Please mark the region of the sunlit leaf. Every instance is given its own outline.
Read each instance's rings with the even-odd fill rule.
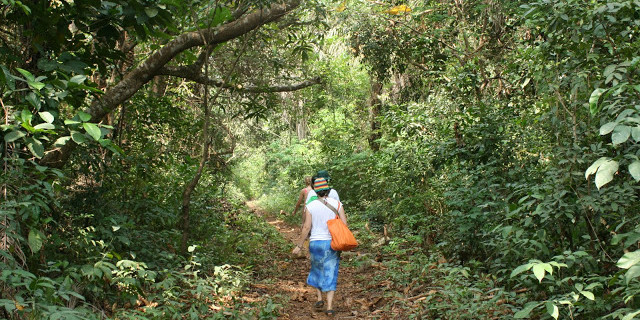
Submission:
[[[605,135],[609,133],[614,130],[614,129],[618,124],[618,122],[614,122],[616,121],[607,123],[600,127],[600,131],[599,129],[600,135]]]
[[[545,269],[546,271],[544,264],[540,263],[533,266],[532,270],[534,274],[535,277],[541,282],[545,275]]]
[[[596,174],[595,183],[597,188],[599,189],[603,186],[613,180],[613,176],[618,171],[619,165],[617,161],[613,160],[608,160],[601,165],[600,166]]]
[[[629,165],[629,171],[632,176],[637,182],[640,181],[640,161],[636,160]]]
[[[600,166],[601,165],[607,161],[611,159],[607,157],[601,157],[592,164],[585,172],[585,178],[588,179],[591,174],[595,174]]]
[[[616,265],[620,268],[624,269],[628,269],[640,262],[640,250],[637,250],[637,251],[625,253],[618,261]]]
[[[623,125],[617,125],[613,130],[611,137],[613,145],[615,145],[623,143],[627,141],[630,136],[631,132],[631,128],[629,126]]]
[[[556,319],[558,319],[559,313],[559,308],[553,303],[549,301],[548,300],[545,304],[545,306],[549,315]]]
[[[596,88],[592,93],[589,99],[589,101],[590,111],[592,115],[595,115],[599,110],[598,106],[599,100],[602,95],[607,89],[601,88]]]
[[[83,123],[83,126],[87,133],[97,141],[101,138],[101,132],[100,128],[96,125],[92,123]]]
[[[54,117],[51,113],[44,111],[46,112],[40,112],[38,113],[42,120],[43,120],[47,123],[51,123],[54,121]]]
[[[625,274],[625,281],[627,285],[628,285],[630,281],[640,276],[640,265],[635,265],[631,267],[628,270]]]

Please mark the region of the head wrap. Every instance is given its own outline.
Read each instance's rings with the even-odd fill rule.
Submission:
[[[319,177],[321,178],[318,178],[314,181],[313,188],[316,192],[320,191],[327,190],[331,189],[328,184],[327,180],[325,178]]]
[[[329,181],[331,180],[330,176],[327,170],[321,170],[317,172],[316,177],[322,177]]]

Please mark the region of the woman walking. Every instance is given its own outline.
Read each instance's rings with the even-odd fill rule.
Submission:
[[[299,196],[294,208],[292,215],[295,216],[298,210],[303,204],[306,199],[309,192],[313,190],[311,184],[312,178],[309,176],[305,176],[304,179],[305,186],[304,188],[300,190]],[[303,208],[302,223],[304,226],[304,210]]]
[[[331,236],[327,225],[327,221],[335,218],[336,214],[329,206],[333,207],[339,214],[340,219],[346,224],[346,216],[342,204],[337,200],[328,197],[329,193],[331,189],[328,184],[326,178],[317,178],[313,183],[313,188],[317,194],[317,199],[308,203],[305,208],[304,213],[305,216],[304,223],[300,236],[292,253],[297,254],[299,253],[307,236],[311,233],[310,237],[309,248],[311,263],[311,268],[306,283],[316,288],[317,300],[315,304],[315,308],[321,310],[325,305],[322,293],[326,291],[326,309],[325,313],[329,316],[335,315],[333,308],[333,299],[337,284],[339,264],[339,254],[331,248]]]

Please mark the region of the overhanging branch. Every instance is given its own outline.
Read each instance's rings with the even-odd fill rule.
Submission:
[[[200,72],[197,65],[191,65],[187,66],[174,67],[166,66],[158,70],[158,75],[167,75],[182,78],[193,81],[197,83],[209,85],[240,92],[253,93],[262,93],[289,92],[299,90],[313,85],[321,83],[322,79],[317,77],[294,84],[276,85],[269,86],[247,85],[242,85],[226,83],[220,80],[212,79]]]

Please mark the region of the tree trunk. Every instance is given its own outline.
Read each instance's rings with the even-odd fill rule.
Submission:
[[[180,246],[180,253],[187,255],[187,246],[190,233],[190,203],[191,195],[198,183],[205,165],[207,163],[209,156],[210,140],[209,135],[210,113],[210,107],[208,99],[209,86],[203,84],[203,98],[204,120],[202,134],[203,143],[202,148],[201,159],[195,175],[190,182],[185,188],[182,195],[182,203],[181,214],[178,227],[182,230],[182,234]],[[206,63],[205,66],[205,73],[208,73],[208,68]]]

